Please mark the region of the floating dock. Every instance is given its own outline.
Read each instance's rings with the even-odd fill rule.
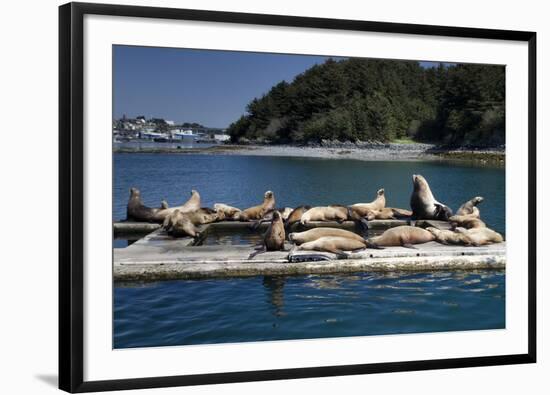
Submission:
[[[191,238],[172,238],[154,224],[126,223],[122,222],[114,225],[115,236],[131,234],[147,233],[144,237],[127,247],[114,249],[114,262],[113,271],[115,281],[190,279],[230,277],[242,277],[264,275],[287,275],[360,272],[367,271],[422,271],[447,270],[504,269],[506,262],[506,242],[481,247],[449,246],[434,242],[416,245],[416,249],[400,247],[388,247],[380,250],[370,249],[348,254],[349,259],[338,259],[334,254],[314,251],[292,251],[292,245],[287,243],[284,251],[264,252],[250,258],[256,247],[252,245],[195,245],[195,240]],[[251,223],[241,222],[219,222],[203,226],[202,233],[221,231],[239,232],[249,231]],[[303,226],[297,223],[293,229],[297,231],[315,227],[336,227],[353,230],[356,225],[350,221],[339,224],[334,222],[316,222]],[[369,221],[370,230],[382,230],[395,226],[406,225],[406,221],[395,220]],[[448,223],[440,221],[417,221],[417,226],[435,226],[442,229],[449,228]],[[258,229],[264,229],[269,225],[265,223]]]

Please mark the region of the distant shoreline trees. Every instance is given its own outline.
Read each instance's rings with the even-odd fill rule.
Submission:
[[[278,144],[299,144],[318,143],[325,139],[344,141],[375,141],[386,142],[403,138],[452,146],[493,146],[505,144],[505,75],[504,66],[462,64],[424,68],[416,61],[383,60],[351,58],[338,61],[330,59],[321,65],[315,65],[298,76],[290,83],[283,81],[275,85],[262,97],[253,99],[246,108],[246,114],[230,125],[228,131],[234,143],[251,142]]]

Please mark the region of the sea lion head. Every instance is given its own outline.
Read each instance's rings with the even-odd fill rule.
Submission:
[[[479,196],[472,198],[472,203],[473,201],[474,205],[476,205],[484,201],[484,198],[480,196]]]
[[[269,190],[265,192],[264,197],[265,199],[269,199],[273,198],[274,194],[272,191]]]
[[[199,194],[197,190],[192,189],[190,193],[192,197],[193,196],[198,196]]]
[[[129,191],[130,192],[130,196],[133,197],[135,196],[138,197],[140,196],[140,192],[139,189],[135,188],[136,187],[131,187]]]
[[[272,220],[275,221],[282,220],[282,218],[281,214],[278,210],[274,210],[272,216]]]
[[[384,188],[382,188],[378,190],[377,193],[378,196],[383,196],[385,192]]]
[[[412,178],[415,191],[416,190],[429,189],[428,183],[427,182],[425,178],[421,175],[417,174],[413,174]]]

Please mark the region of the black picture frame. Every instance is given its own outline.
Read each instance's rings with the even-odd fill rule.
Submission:
[[[536,362],[536,68],[536,33],[532,32],[363,21],[181,9],[85,3],[69,3],[59,7],[59,388],[69,392],[85,392],[256,381],[392,372],[515,364]],[[528,43],[528,223],[528,352],[523,354],[349,365],[207,374],[200,374],[98,381],[83,381],[83,287],[84,283],[83,262],[83,198],[83,159],[84,147],[83,124],[83,19],[86,14],[248,24],[290,27],[301,27],[420,35],[520,41]]]

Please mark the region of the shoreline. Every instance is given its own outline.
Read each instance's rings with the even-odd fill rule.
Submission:
[[[285,145],[219,145],[208,147],[193,148],[151,147],[143,148],[139,147],[133,148],[126,147],[113,149],[114,153],[196,154],[211,155],[233,155],[256,156],[293,157],[327,159],[346,159],[368,161],[384,161],[388,160],[409,161],[428,161],[467,162],[482,165],[505,166],[505,151],[501,149],[497,150],[489,150],[443,149],[429,144],[414,143],[410,144],[389,143],[385,144],[361,148],[352,146],[334,147],[320,147]]]

